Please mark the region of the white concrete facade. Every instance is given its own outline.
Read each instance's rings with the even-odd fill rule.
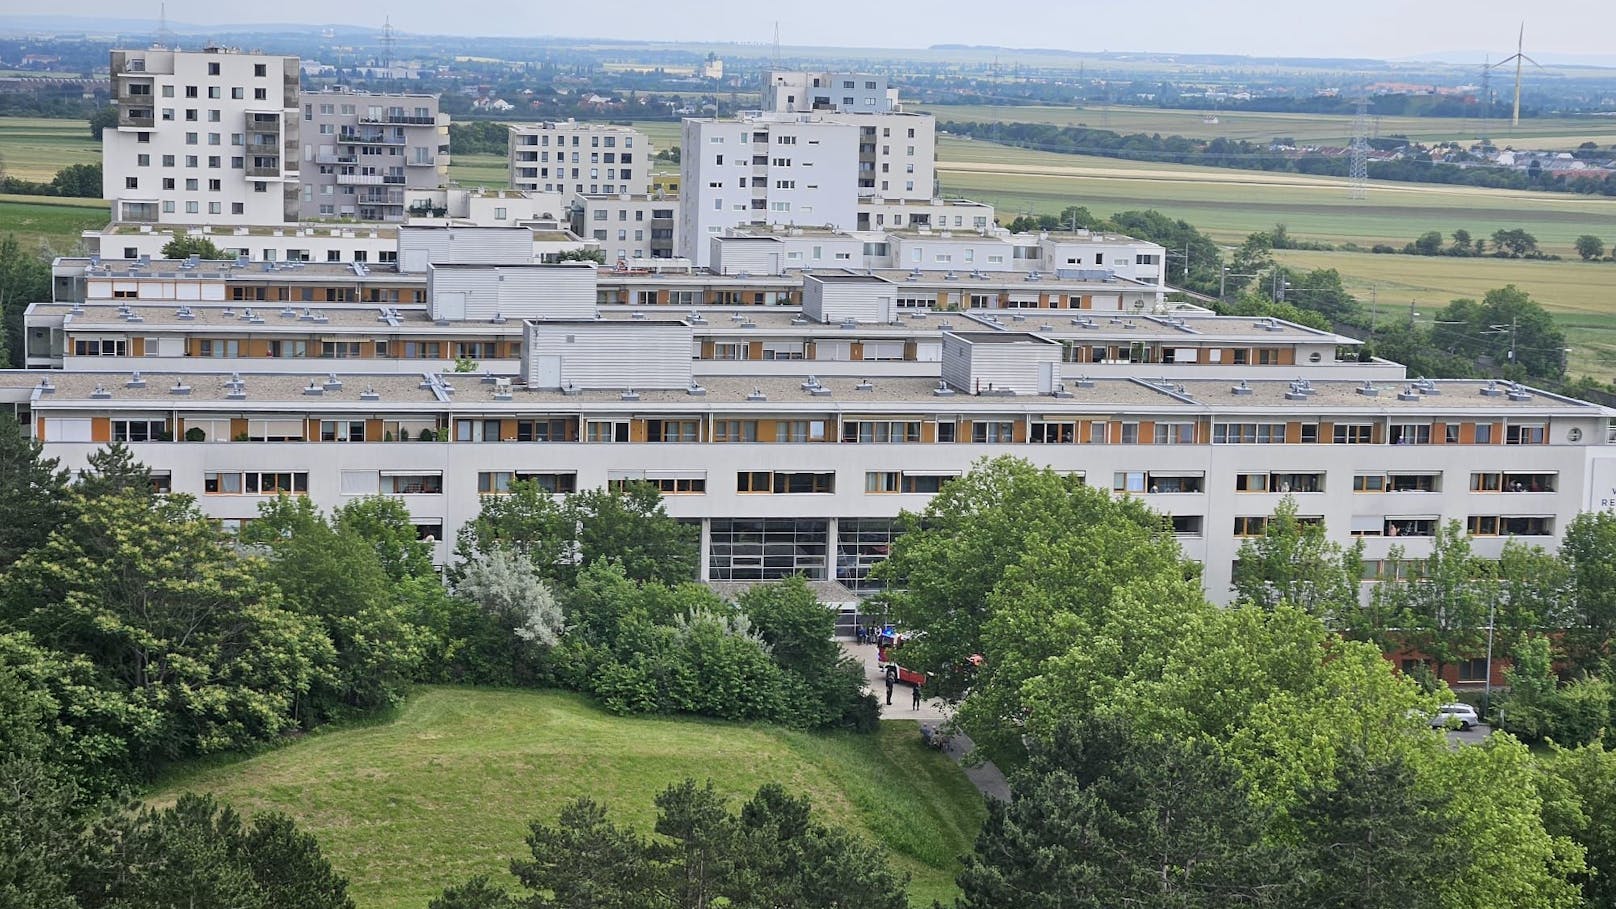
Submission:
[[[679,246],[678,198],[655,195],[636,195],[625,193],[614,195],[577,195],[573,197],[571,228],[577,236],[594,241],[604,254],[606,267],[626,266],[638,260],[674,259]]]
[[[898,91],[890,86],[887,77],[881,74],[790,71],[772,71],[765,74],[762,106],[764,110],[783,113],[831,111],[850,113],[881,113],[898,110]]]
[[[103,197],[109,201],[113,221],[153,224],[265,225],[298,220],[301,147],[298,102],[299,63],[296,57],[247,53],[217,47],[194,52],[155,49],[111,51],[111,75],[119,123],[103,133]]]
[[[566,120],[514,126],[510,128],[509,159],[511,186],[517,190],[574,194],[647,194],[650,190],[651,163],[654,150],[645,134],[631,127]]]

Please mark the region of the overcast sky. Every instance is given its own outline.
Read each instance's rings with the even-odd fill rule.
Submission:
[[[1616,4],[1598,0],[1572,0],[1542,7],[1511,0],[1465,0],[1459,3],[1423,3],[1412,0],[1361,0],[1353,4],[1306,0],[1156,0],[1152,2],[1025,2],[1006,5],[975,0],[818,0],[812,3],[776,4],[751,0],[617,0],[593,3],[492,0],[469,4],[431,0],[383,0],[334,3],[329,0],[281,0],[271,5],[250,5],[255,21],[378,24],[389,14],[396,28],[417,33],[488,35],[583,36],[652,39],[770,42],[778,18],[784,45],[912,47],[951,43],[1109,51],[1211,52],[1271,56],[1349,56],[1393,59],[1458,52],[1490,52],[1495,60],[1512,52],[1522,17],[1527,18],[1527,54],[1616,57]],[[4,4],[13,13],[155,18],[158,0],[130,4],[125,0],[10,0]],[[206,24],[227,24],[249,7],[210,0],[166,0],[170,20]]]

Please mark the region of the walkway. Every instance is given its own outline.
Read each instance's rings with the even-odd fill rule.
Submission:
[[[877,661],[876,647],[843,640],[840,644],[846,654],[864,665],[867,689],[874,693],[882,704],[881,720],[915,720],[923,724],[940,725],[950,719],[952,711],[944,700],[937,698],[924,699],[918,708],[914,707],[911,687],[905,684],[894,685],[891,706],[885,706],[885,681]],[[967,777],[984,796],[1002,801],[1010,801],[1010,790],[1004,774],[992,763],[985,761],[976,765],[966,764],[964,758],[975,745],[963,733],[955,732],[950,737],[945,753],[962,766]]]

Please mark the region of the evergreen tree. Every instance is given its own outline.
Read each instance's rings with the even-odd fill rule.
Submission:
[[[17,421],[8,417],[0,417],[0,514],[6,516],[0,522],[0,571],[8,568],[25,553],[41,545],[53,529],[64,521],[68,508],[68,472],[59,468],[59,459],[42,457],[43,443],[27,436]]]

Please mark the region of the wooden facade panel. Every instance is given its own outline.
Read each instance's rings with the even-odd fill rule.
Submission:
[[[110,417],[92,417],[91,422],[91,441],[96,442],[111,442]]]

